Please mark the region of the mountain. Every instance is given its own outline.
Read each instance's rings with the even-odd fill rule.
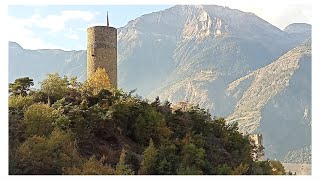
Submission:
[[[311,28],[312,28],[310,24],[304,23],[294,23],[289,25],[283,30],[286,32],[290,34],[310,34],[311,32]]]
[[[34,79],[36,85],[46,77],[48,73],[58,73],[61,75],[73,76],[77,76],[79,80],[84,81],[86,78],[86,51],[66,51],[55,49],[48,49],[32,50],[24,49],[18,44],[14,42],[9,42],[9,82],[13,82],[16,78],[21,77],[27,76]]]
[[[230,81],[267,64],[285,52],[298,44],[296,41],[291,39],[288,33],[281,30],[253,14],[225,7],[209,5],[207,6],[175,6],[166,10],[142,16],[128,23],[128,25],[118,30],[119,56],[119,72],[120,76],[119,83],[124,85],[130,89],[138,88],[139,94],[146,95],[151,91],[154,91],[169,84],[182,79],[201,70],[209,69],[219,73],[220,78],[226,78]],[[205,65],[206,69],[202,69]]]
[[[289,25],[284,29],[285,33],[286,31],[292,39],[296,39],[299,43],[300,42],[306,39],[311,36],[312,28],[310,24],[302,23],[294,23]]]
[[[284,158],[283,162],[286,163],[293,163],[297,164],[304,163],[311,164],[312,158],[311,152],[312,148],[311,146],[307,146],[302,148],[293,150],[287,153]]]
[[[290,25],[285,30],[281,30],[252,13],[244,12],[226,7],[211,5],[179,5],[165,10],[144,15],[131,21],[124,27],[118,29],[118,85],[126,91],[137,89],[137,93],[152,100],[158,95],[162,101],[168,100],[174,103],[181,101],[187,101],[209,110],[212,115],[226,117],[231,123],[237,121],[242,132],[258,132],[263,134],[268,157],[280,159],[289,151],[309,145],[308,134],[310,126],[300,124],[309,122],[311,110],[311,65],[310,56],[305,54],[300,56],[297,49],[291,50],[298,46],[303,49],[301,45],[307,38],[311,36],[310,31],[302,31],[299,25]],[[40,50],[26,50],[13,43],[9,43],[9,78],[11,82],[18,77],[28,76],[38,81],[42,80],[47,73],[58,72],[62,75],[79,76],[81,81],[85,79],[86,51]],[[274,92],[268,93],[269,89],[262,92],[264,96],[254,97],[259,90],[254,87],[266,88],[268,84],[263,81],[274,83]],[[260,77],[267,75],[270,68],[274,70],[276,74],[265,79]],[[300,117],[301,111],[307,114],[307,120],[301,121]],[[239,121],[240,117],[253,124],[247,125]],[[284,128],[282,136],[280,128],[290,124],[289,128]],[[276,126],[276,133],[272,132],[270,126]],[[291,133],[287,134],[290,130],[300,132],[295,135]],[[281,64],[284,72],[276,67]],[[307,135],[299,137],[303,132]],[[287,140],[291,143],[282,143]],[[250,114],[255,117],[250,119]],[[287,68],[286,62],[290,63]],[[303,84],[303,89],[299,88]],[[296,112],[292,113],[293,108]],[[296,118],[291,121],[292,117]]]
[[[240,131],[246,133],[258,132],[264,134],[264,145],[268,155],[280,159],[291,150],[303,147],[311,144],[311,39],[291,50],[270,64],[236,80],[228,85],[227,94],[235,99],[236,103],[233,113],[226,118],[229,123],[236,122],[238,123]]]

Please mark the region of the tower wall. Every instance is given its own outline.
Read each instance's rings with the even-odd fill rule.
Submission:
[[[262,134],[250,134],[249,137],[253,144],[256,145],[262,145]]]
[[[117,88],[117,29],[112,27],[102,26],[95,26],[87,28],[87,79],[95,72],[97,68],[104,68],[110,79],[111,87]]]

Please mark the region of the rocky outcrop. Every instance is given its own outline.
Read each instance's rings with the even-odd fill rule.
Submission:
[[[303,164],[301,163],[311,164],[312,160],[312,146],[307,146],[302,148],[293,150],[287,153],[284,158],[282,162],[287,163]]]
[[[310,61],[311,54],[311,43],[308,42],[289,51],[278,59],[272,63],[249,74],[229,84],[228,88],[226,92],[230,95],[234,95],[238,96],[238,86],[244,81],[248,79],[252,78],[251,84],[238,101],[235,107],[234,111],[231,115],[227,117],[227,122],[232,123],[237,122],[239,126],[239,130],[244,133],[251,133],[256,130],[259,125],[260,125],[261,113],[262,108],[267,104],[267,102],[280,92],[284,90],[288,86],[292,76],[296,71],[299,67],[300,61],[308,61],[302,58],[308,56]],[[307,108],[305,113],[307,117],[308,112]]]

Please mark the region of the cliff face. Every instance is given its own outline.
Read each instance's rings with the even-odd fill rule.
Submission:
[[[218,6],[175,6],[175,7],[162,11],[142,16],[128,23],[128,25],[118,30],[119,56],[119,84],[126,88],[131,89],[139,88],[136,91],[143,95],[148,95],[151,91],[155,91],[160,87],[165,86],[174,81],[202,70],[207,70],[218,71],[220,78],[226,78],[230,81],[271,62],[285,52],[291,48],[298,44],[290,39],[287,33],[279,29],[251,13],[245,13],[241,11]]]
[[[229,84],[227,91],[228,95],[234,97],[237,103],[232,114],[227,117],[228,123],[237,122],[241,131],[245,133],[259,132],[264,134],[264,144],[268,155],[281,159],[291,149],[299,148],[311,144],[311,40],[291,50],[272,63],[249,74]]]
[[[212,115],[226,117],[229,122],[239,122],[241,132],[257,132],[263,134],[267,157],[281,159],[290,150],[310,145],[311,99],[311,41],[301,45],[311,34],[311,25],[290,25],[283,31],[253,14],[225,7],[210,5],[200,6],[175,6],[165,10],[144,15],[128,23],[125,27],[118,29],[118,86],[126,91],[137,89],[137,93],[152,100],[158,95],[162,101],[168,100],[174,103],[187,100],[209,110]],[[16,77],[28,76],[38,81],[42,80],[48,72],[57,72],[61,75],[77,76],[84,81],[86,74],[86,51],[38,50],[33,51],[20,48],[15,44],[9,44],[9,81],[12,82]],[[289,133],[294,131],[299,133]]]

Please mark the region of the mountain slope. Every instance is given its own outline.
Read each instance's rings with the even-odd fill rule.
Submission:
[[[302,23],[294,23],[289,25],[284,29],[285,32],[289,34],[289,35],[292,39],[296,39],[298,43],[306,39],[311,36],[312,28],[310,24]]]
[[[239,126],[240,131],[244,133],[249,133],[258,132],[264,134],[264,144],[267,150],[267,154],[272,157],[281,158],[291,149],[299,148],[311,144],[311,41],[310,38],[307,42],[291,50],[272,63],[249,74],[229,84],[227,93],[235,98],[237,102],[233,113],[227,117],[227,122],[232,123],[237,122]]]
[[[280,55],[297,45],[294,41],[290,39],[288,34],[251,13],[247,13],[225,7],[211,5],[205,6],[175,6],[166,10],[145,15],[130,22],[124,28],[120,28],[118,32],[119,54],[119,83],[123,87],[129,90],[138,88],[137,92],[142,95],[146,95],[162,86],[168,85],[168,82],[179,81],[184,77],[204,69],[204,67],[214,71],[218,70],[221,75],[230,81],[267,64]]]
[[[312,150],[311,152],[312,147],[311,146],[307,146],[302,148],[293,150],[287,153],[284,158],[283,162],[286,163],[293,163],[297,164],[304,163],[311,164],[312,158]]]
[[[27,76],[33,78],[36,84],[44,79],[48,73],[58,73],[61,75],[73,76],[77,76],[79,80],[84,81],[86,77],[86,51],[67,51],[51,49],[31,50],[24,49],[18,44],[13,42],[9,42],[9,82],[13,82],[16,78],[21,77]]]
[[[302,23],[293,23],[289,25],[283,30],[286,32],[290,34],[307,34],[311,33],[311,26],[310,24]]]

